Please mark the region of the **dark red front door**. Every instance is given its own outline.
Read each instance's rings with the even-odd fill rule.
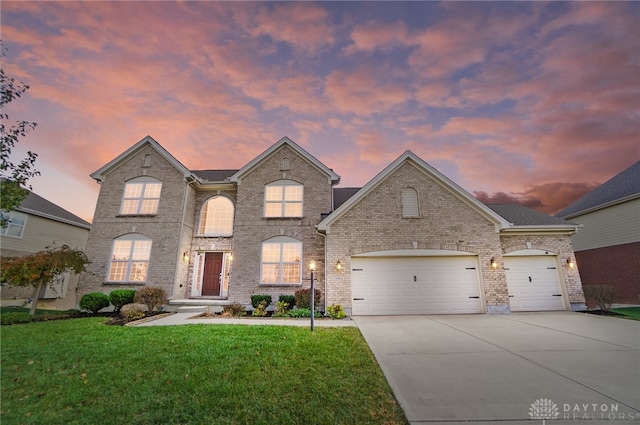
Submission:
[[[220,294],[222,265],[223,253],[205,253],[205,261],[203,277],[203,283],[202,296],[219,296]]]

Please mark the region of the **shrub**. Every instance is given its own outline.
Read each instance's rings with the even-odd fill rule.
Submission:
[[[129,309],[121,313],[121,317],[123,318],[125,322],[129,322],[141,319],[145,317],[145,313],[144,312],[137,309]]]
[[[261,301],[258,305],[252,312],[252,316],[260,317],[264,317],[268,314],[267,313],[266,309],[267,305],[266,301]]]
[[[251,303],[254,308],[258,308],[259,304],[264,301],[267,305],[265,307],[271,304],[272,300],[272,299],[271,295],[265,294],[253,294],[255,295],[251,295]]]
[[[338,304],[337,304],[327,307],[327,314],[333,319],[342,319],[346,317],[346,313],[344,311],[342,306]]]
[[[274,316],[277,317],[285,317],[287,313],[290,309],[288,303],[283,301],[278,301],[277,303],[276,301]]]
[[[10,325],[22,323],[29,323],[33,320],[33,316],[32,316],[27,312],[7,312],[2,314],[0,317],[0,325]]]
[[[109,306],[110,304],[109,297],[105,294],[98,292],[94,292],[83,295],[80,301],[79,306],[83,309],[91,311],[92,313],[96,313],[100,310]]]
[[[166,291],[160,288],[148,287],[143,287],[136,292],[134,299],[135,303],[141,303],[146,305],[149,313],[153,312],[156,307],[162,305],[167,302],[167,298]]]
[[[305,318],[310,317],[311,313],[310,309],[306,308],[298,308],[291,310],[286,313],[286,317],[299,318]],[[314,317],[322,317],[321,313],[316,311]]]
[[[310,289],[300,289],[295,292],[295,302],[296,306],[300,309],[310,309]],[[320,290],[314,287],[315,296],[314,297],[314,302],[316,306],[319,304],[320,300],[322,294]]]
[[[592,300],[599,306],[601,310],[606,312],[610,311],[611,307],[615,300],[615,287],[608,285],[586,285],[583,287],[585,298]]]
[[[246,311],[245,307],[241,304],[237,303],[232,303],[234,304],[224,306],[223,309],[223,314],[233,316],[244,316],[246,315]]]
[[[281,294],[279,297],[278,301],[287,303],[287,309],[290,310],[295,306],[295,296],[293,295],[287,295]]]
[[[110,303],[114,306],[114,311],[119,312],[124,305],[128,304],[133,303],[136,291],[134,290],[122,289],[112,290],[109,295],[109,299]]]

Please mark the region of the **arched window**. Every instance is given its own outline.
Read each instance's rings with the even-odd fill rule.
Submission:
[[[279,180],[265,186],[264,211],[264,217],[274,218],[281,217],[303,217],[303,197],[304,187],[302,184],[289,180]]]
[[[121,215],[153,215],[157,214],[162,185],[159,180],[149,177],[139,177],[126,182],[120,212]]]
[[[114,238],[107,280],[111,282],[145,282],[147,279],[147,275],[152,244],[152,240],[140,234],[128,234],[115,239]]]
[[[217,196],[211,198],[205,202],[201,210],[198,234],[209,236],[231,236],[233,233],[234,206],[231,200],[223,196]]]
[[[419,211],[418,196],[416,190],[412,188],[404,188],[401,195],[402,207],[402,217],[419,217]]]
[[[261,252],[261,284],[301,284],[301,280],[302,242],[290,237],[282,236],[278,236],[267,240],[262,243]]]

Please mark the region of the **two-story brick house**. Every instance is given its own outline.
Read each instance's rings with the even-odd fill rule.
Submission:
[[[156,285],[168,291],[171,306],[190,305],[220,306],[234,302],[249,304],[251,294],[271,294],[274,299],[309,285],[309,262],[316,263],[317,286],[324,294],[321,307],[338,303],[354,314],[491,313],[518,311],[582,309],[584,300],[570,240],[577,225],[515,205],[485,206],[411,152],[406,152],[362,188],[335,188],[341,177],[286,136],[239,170],[189,170],[148,136],[91,175],[102,184],[87,249],[93,268],[81,277],[79,296],[88,292]]]

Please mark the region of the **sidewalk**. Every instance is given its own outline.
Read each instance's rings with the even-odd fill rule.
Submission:
[[[289,318],[274,318],[246,317],[242,318],[238,317],[222,317],[218,316],[206,317],[198,317],[202,313],[194,312],[177,313],[144,322],[133,326],[166,326],[196,324],[229,325],[266,325],[287,326],[310,327],[310,318],[299,319]],[[335,320],[322,318],[314,320],[314,327],[355,327],[356,325],[354,321],[350,319]]]

